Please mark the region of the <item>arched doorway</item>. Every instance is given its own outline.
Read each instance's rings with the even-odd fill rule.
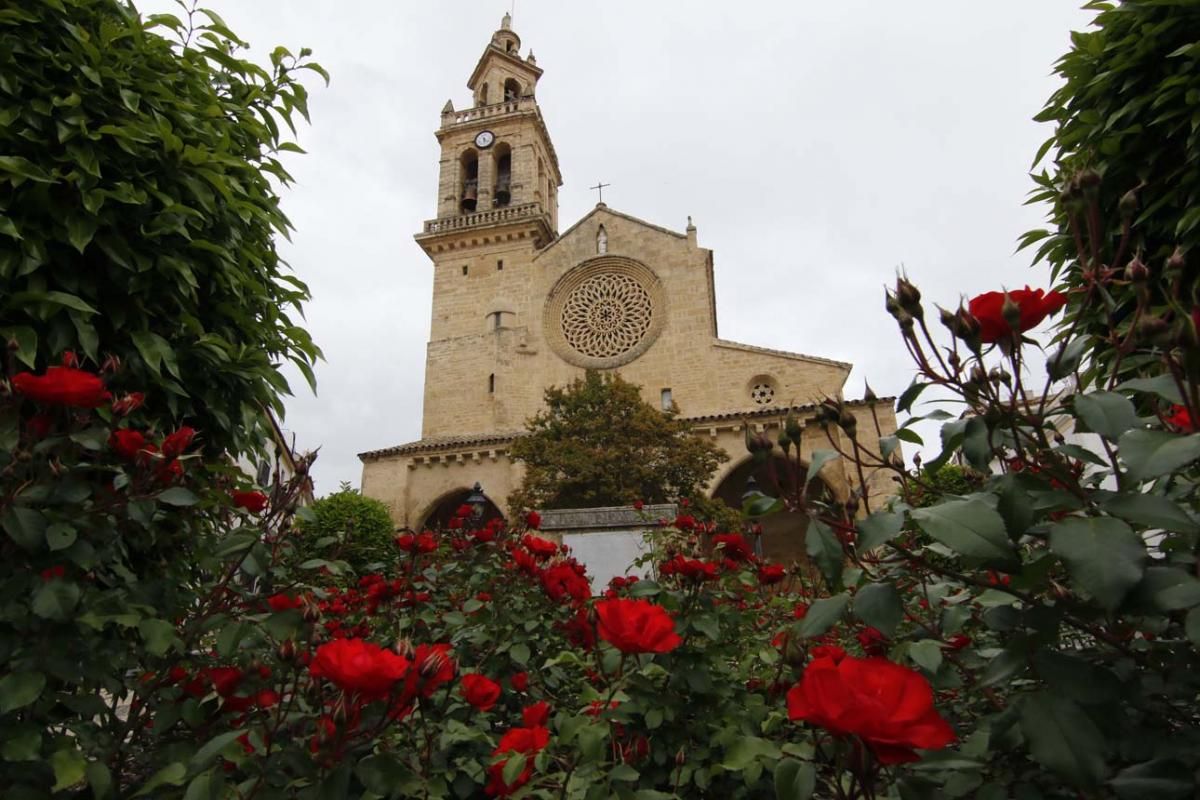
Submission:
[[[756,466],[752,459],[747,459],[728,473],[712,493],[713,498],[722,500],[731,508],[740,510],[749,479],[753,475],[761,492],[778,497],[778,484],[789,485],[804,478],[802,471],[798,478],[793,475],[797,469],[804,471],[808,466],[776,456],[773,460]],[[763,555],[769,560],[786,564],[794,561],[806,564],[805,533],[808,521],[802,513],[783,511],[761,518]],[[811,499],[828,495],[830,489],[818,478],[810,483],[807,494]]]
[[[433,503],[427,511],[418,530],[425,529],[437,530],[446,528],[449,522],[456,514],[460,507],[466,504],[473,491],[466,487],[450,491]],[[485,507],[484,513],[480,524],[485,524],[490,520],[498,518],[503,519],[503,515],[495,503],[488,497]]]

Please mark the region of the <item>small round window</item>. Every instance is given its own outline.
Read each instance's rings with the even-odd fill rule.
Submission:
[[[769,376],[761,375],[752,379],[749,383],[749,388],[750,398],[755,405],[762,406],[770,405],[774,402],[777,390],[776,381]]]

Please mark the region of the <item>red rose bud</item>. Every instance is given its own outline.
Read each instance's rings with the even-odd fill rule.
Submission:
[[[141,392],[130,392],[112,403],[112,411],[118,416],[126,416],[139,408],[144,404],[145,394]]]
[[[970,645],[972,641],[969,636],[960,633],[949,637],[946,641],[949,646],[952,650],[960,650]]]
[[[97,375],[68,367],[49,367],[44,375],[37,375],[27,372],[18,373],[12,377],[11,384],[15,391],[36,402],[44,404],[83,408],[95,408],[102,405],[110,399],[111,395],[104,387],[102,380]]]
[[[533,529],[540,529],[542,521],[540,514],[536,511],[529,511],[526,516],[525,522],[527,527]]]
[[[64,577],[65,573],[65,567],[62,565],[55,565],[41,571],[40,575],[43,582],[49,582]]]
[[[527,672],[518,672],[513,675],[510,680],[512,686],[515,691],[524,693],[527,690],[529,681]]]
[[[79,368],[80,364],[78,357],[73,351],[67,350],[62,353],[61,360],[61,365],[64,367],[75,369]]]
[[[164,439],[161,445],[161,449],[164,456],[169,459],[177,457],[183,454],[186,449],[191,445],[196,433],[194,429],[188,426],[182,426]]]

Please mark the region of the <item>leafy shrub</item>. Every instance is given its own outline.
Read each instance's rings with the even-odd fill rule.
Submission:
[[[260,423],[264,407],[283,415],[279,395],[288,390],[278,362],[290,361],[311,379],[311,365],[321,352],[292,318],[309,293],[279,260],[272,237],[290,228],[272,183],[290,181],[278,154],[300,149],[280,136],[280,125],[292,126],[295,113],[306,116],[306,93],[296,76],[322,68],[277,48],[269,71],[232,55],[241,43],[212,11],[182,20],[161,14],[144,23],[129,6],[114,0],[64,0],[46,3],[8,4],[0,17],[0,261],[0,332],[27,369],[38,368],[69,348],[96,365],[113,358],[122,363],[119,380],[146,393],[145,414],[162,428],[184,419],[200,431],[209,453],[248,451],[270,436]],[[157,27],[189,41],[183,49],[153,32]]]
[[[305,514],[298,531],[301,540],[296,543],[300,558],[319,557],[336,558],[347,562],[359,572],[366,572],[371,564],[385,564],[395,560],[394,526],[387,508],[382,502],[362,495],[344,482],[339,491],[316,500]]]

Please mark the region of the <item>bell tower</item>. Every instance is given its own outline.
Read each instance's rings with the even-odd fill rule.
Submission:
[[[514,351],[524,347],[522,333],[535,317],[527,292],[533,255],[557,237],[558,212],[557,193],[562,183],[557,157],[536,99],[536,86],[543,73],[532,52],[522,57],[520,40],[507,13],[466,81],[472,97],[470,107],[457,111],[449,100],[443,108],[436,137],[441,148],[436,217],[426,221],[415,239],[434,264],[434,280],[431,330],[427,353],[423,437],[521,427],[524,419],[509,419],[505,402],[514,382],[509,380]]]

